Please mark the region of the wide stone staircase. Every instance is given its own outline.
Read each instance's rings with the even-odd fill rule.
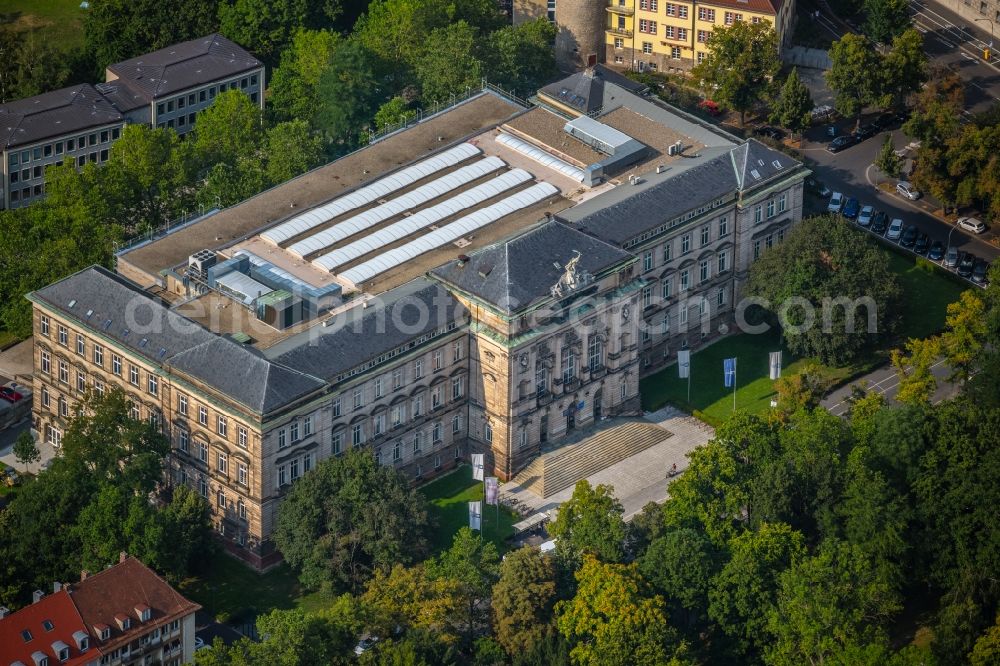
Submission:
[[[513,482],[544,499],[574,485],[579,481],[657,444],[672,436],[670,432],[659,426],[644,420],[634,420],[610,426],[578,442],[568,444],[542,454],[514,477]]]

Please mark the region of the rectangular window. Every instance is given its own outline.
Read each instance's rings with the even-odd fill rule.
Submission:
[[[313,418],[311,414],[303,418],[303,437],[307,437],[311,435],[313,431]]]
[[[726,292],[724,288],[720,288],[717,293],[717,306],[723,306],[726,301]]]
[[[763,218],[763,208],[761,204],[757,204],[754,209],[754,220],[755,224],[761,222]]]
[[[624,39],[620,38],[615,38],[614,41],[614,45],[615,49],[620,49],[624,48]]]
[[[99,367],[103,367],[103,352],[104,354],[103,346],[95,343],[93,347],[93,363]]]
[[[422,415],[423,409],[423,396],[421,395],[415,397],[412,403],[412,413],[414,419]]]
[[[208,414],[207,409],[203,406],[199,406],[199,415],[198,419],[200,424],[207,427],[208,419]]]
[[[656,21],[648,20],[644,19],[640,19],[640,32],[654,35],[657,34],[658,25]]]
[[[686,269],[680,272],[680,291],[687,291],[690,285],[689,278],[689,270]]]
[[[719,236],[722,237],[728,235],[728,220],[726,216],[719,218],[719,225],[718,223],[719,231]]]
[[[299,478],[300,474],[300,467],[298,459],[294,459],[289,463],[290,479],[293,481]]]
[[[152,374],[147,375],[147,390],[149,394],[154,396],[158,395],[158,378]]]
[[[295,443],[300,440],[299,431],[299,426],[297,422],[293,422],[289,424],[289,428],[290,442]]]
[[[77,391],[82,392],[86,391],[86,376],[83,372],[79,371],[77,373]]]
[[[767,219],[773,218],[776,214],[776,209],[775,200],[772,199],[767,202]]]
[[[414,379],[418,379],[422,378],[423,374],[422,370],[423,364],[422,359],[418,359],[414,361]]]
[[[341,398],[336,398],[338,399],[333,400],[331,404],[332,416],[336,418],[341,416]]]
[[[688,322],[688,307],[685,305],[680,308],[679,317],[679,323],[682,325],[686,325]]]
[[[682,57],[682,52],[681,47],[673,46],[671,49],[671,58],[675,60],[680,60]]]
[[[383,393],[383,382],[381,377],[377,377],[374,382],[374,395],[375,399],[382,397]]]
[[[675,39],[675,34],[676,28],[671,25],[666,25],[664,29],[664,37],[668,39]]]
[[[188,431],[183,429],[178,429],[178,442],[179,448],[182,452],[187,453],[189,449],[189,435]]]
[[[393,461],[396,462],[402,459],[401,451],[402,449],[402,444],[401,440],[395,440],[393,447]]]
[[[217,434],[223,437],[227,437],[228,425],[228,417],[221,415],[217,415]]]
[[[199,442],[198,447],[198,456],[200,461],[207,464],[208,454],[208,447],[207,443],[203,442]]]
[[[536,372],[535,380],[536,388],[536,396],[544,396],[548,391],[548,373],[546,367],[539,367]]]
[[[687,41],[688,37],[686,28],[677,28],[677,39],[683,41]],[[682,9],[686,12],[686,7],[682,7]]]
[[[700,20],[714,23],[715,19],[715,11],[716,10],[702,7],[699,7],[699,11],[698,15]]]
[[[726,11],[724,18],[724,23],[728,26],[733,24],[734,20],[734,13]]]
[[[412,451],[415,456],[421,454],[422,449],[423,433],[419,431],[414,434],[412,446]]]
[[[453,362],[457,362],[461,360],[464,356],[464,351],[463,342],[460,340],[453,343]]]
[[[394,428],[399,427],[402,423],[402,405],[394,405],[391,409],[391,426]]]
[[[68,384],[68,364],[64,361],[60,360],[58,364],[58,377],[60,382]]]
[[[183,394],[178,394],[178,412],[182,415],[186,416],[188,413],[188,397]]]
[[[343,438],[342,433],[338,432],[337,433],[333,433],[331,443],[332,454],[336,456],[342,454]]]
[[[76,351],[78,355],[85,356],[86,354],[86,347],[85,338],[80,334],[76,334]]]
[[[701,247],[708,245],[710,241],[710,226],[707,225],[701,228],[701,238],[700,236]]]
[[[663,262],[665,263],[669,262],[672,258],[672,241],[667,241],[663,247]]]
[[[463,394],[463,377],[457,377],[452,380],[452,399],[457,400],[461,398]]]
[[[303,456],[303,474],[307,473],[313,468],[314,453],[308,453]]]
[[[379,436],[384,432],[385,428],[385,417],[384,413],[380,413],[375,415],[373,419],[373,436]]]
[[[442,425],[439,421],[433,424],[432,435],[433,443],[437,444],[443,441]]]
[[[761,248],[760,239],[754,241],[753,246],[753,259],[758,259],[760,255]]]
[[[443,365],[443,355],[441,350],[435,350],[432,355],[433,369],[435,372],[441,369]]]
[[[651,250],[644,251],[643,260],[643,271],[650,271],[653,267],[653,254]]]
[[[49,352],[43,350],[40,353],[40,363],[41,371],[46,374],[51,374],[51,358]]]
[[[728,252],[724,251],[719,253],[718,258],[718,273],[724,273],[728,268]]]
[[[217,471],[223,474],[227,474],[228,470],[228,458],[227,454],[218,451],[217,456]]]
[[[711,35],[711,31],[701,30],[699,29],[697,32],[697,41],[700,43],[707,43],[709,40]]]
[[[355,410],[360,409],[363,405],[363,389],[360,387],[354,389],[353,394],[353,409]]]
[[[787,197],[787,193],[781,193],[778,198],[778,212],[784,212],[786,209]]]
[[[353,426],[352,433],[352,443],[354,447],[360,446],[364,441],[363,424],[359,423]]]
[[[41,395],[41,402],[44,408],[50,408],[50,394],[47,388],[43,385]]]
[[[134,365],[130,364],[130,370],[129,379],[130,383],[136,386],[139,386],[140,375],[138,367]]]
[[[248,433],[247,429],[243,426],[238,426],[238,444],[240,447],[245,449],[248,448]]]
[[[462,418],[460,414],[456,414],[453,418],[453,433],[460,433],[462,428]]]
[[[59,400],[59,408],[58,406],[59,415],[63,417],[68,417],[68,401],[64,397],[60,397]],[[133,418],[137,418],[137,415],[133,416],[130,412],[130,416]],[[134,411],[138,411],[136,407]]]
[[[279,487],[283,486],[287,484],[287,469],[286,465],[278,465],[277,484]]]
[[[238,515],[240,519],[245,520],[247,519],[247,514],[246,505],[241,498],[237,504],[238,511]]]
[[[397,390],[402,387],[403,379],[403,372],[402,368],[397,368],[392,371],[392,382],[393,390]]]
[[[58,341],[60,345],[64,346],[68,346],[68,331],[65,326],[59,325],[58,328]]]
[[[666,3],[666,16],[677,17],[677,5],[674,3]]]
[[[652,287],[647,286],[642,289],[642,307],[645,308],[650,307],[651,303]]]
[[[596,371],[603,366],[603,342],[597,334],[592,334],[589,339],[588,350],[588,366],[592,372]]]
[[[575,379],[576,368],[575,355],[573,352],[564,350],[562,354],[562,367],[561,365],[563,383],[569,383]]]
[[[432,409],[436,409],[441,406],[442,402],[441,387],[437,385],[432,391]]]
[[[663,280],[661,287],[662,289],[662,299],[665,301],[671,297],[672,293],[672,278],[668,278]]]
[[[682,255],[687,253],[691,251],[691,234],[685,234],[681,240],[681,245]]]
[[[122,374],[122,361],[121,357],[115,354],[112,354],[112,370],[113,374],[120,377]]]
[[[700,282],[704,282],[708,280],[710,276],[710,264],[707,259],[700,262]]]
[[[642,44],[642,50],[644,54],[653,54],[653,46],[652,42],[648,42],[644,41]]]

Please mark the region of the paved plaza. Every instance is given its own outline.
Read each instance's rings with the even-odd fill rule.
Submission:
[[[650,502],[663,502],[668,497],[666,472],[676,463],[678,471],[683,471],[688,464],[687,453],[714,437],[714,428],[672,407],[666,407],[661,410],[644,415],[645,419],[660,426],[673,434],[660,443],[587,477],[591,485],[605,484],[613,487],[615,496],[621,501],[624,509],[624,518],[628,520]],[[544,499],[512,482],[501,485],[501,497],[512,498],[532,508],[534,512],[544,512],[554,508],[572,496],[573,488],[569,487]]]

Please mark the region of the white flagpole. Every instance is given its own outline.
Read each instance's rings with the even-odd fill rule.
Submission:
[[[736,406],[736,395],[737,373],[737,359],[735,356],[733,359],[733,412],[735,412]]]

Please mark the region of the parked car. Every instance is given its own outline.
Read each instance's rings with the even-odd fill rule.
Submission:
[[[866,227],[870,225],[875,214],[875,210],[873,206],[869,205],[865,205],[860,211],[857,217],[857,223],[861,226]]]
[[[945,254],[945,249],[943,243],[939,241],[934,241],[928,251],[928,258],[935,261],[939,261],[943,259]]]
[[[844,205],[844,196],[838,192],[834,192],[831,197],[827,208],[828,212],[833,213],[840,213],[840,212]]]
[[[890,240],[898,241],[901,237],[903,225],[903,220],[896,218],[891,221],[885,237]]]
[[[896,187],[896,191],[902,196],[910,200],[915,200],[921,197],[921,193],[912,184],[907,181],[900,181]]]
[[[833,139],[828,146],[827,150],[832,153],[836,153],[857,143],[857,138],[853,135],[842,135]]]
[[[878,211],[873,218],[871,226],[871,231],[879,235],[885,234],[888,224],[888,215],[883,211]]]
[[[919,232],[915,226],[909,225],[904,230],[900,239],[900,246],[910,248],[914,246]]]
[[[925,233],[920,233],[915,242],[913,250],[916,254],[925,255],[928,253],[930,242],[929,236]]]
[[[879,128],[873,124],[867,124],[859,127],[854,133],[854,135],[858,142],[863,141],[875,135],[879,130]]]
[[[378,642],[379,638],[375,636],[369,636],[371,637],[362,638],[354,648],[354,653],[359,656],[363,654],[374,647],[377,642]]]
[[[961,257],[958,264],[957,271],[958,275],[964,278],[971,278],[977,258],[969,252],[964,252]]]
[[[978,284],[985,284],[987,281],[987,277],[990,266],[989,262],[982,259],[978,259],[975,264],[972,274],[972,280]]]
[[[0,398],[12,403],[18,402],[24,398],[23,394],[8,386],[0,386]]]
[[[843,208],[842,215],[846,218],[852,220],[856,219],[858,217],[860,209],[860,205],[857,199],[853,198],[848,198]]]
[[[945,253],[944,264],[947,268],[956,268],[959,262],[959,252],[957,248],[953,246],[950,246]]]
[[[978,234],[983,233],[986,229],[986,225],[981,221],[975,218],[969,217],[963,217],[958,219],[958,226],[967,231]]]
[[[783,131],[777,128],[769,126],[762,126],[754,130],[755,135],[769,138],[778,141],[782,140],[785,135]]]

